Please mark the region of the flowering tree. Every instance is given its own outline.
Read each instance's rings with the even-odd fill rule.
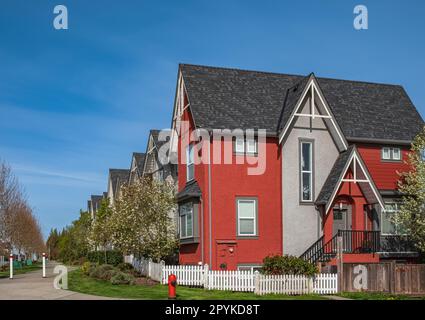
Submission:
[[[89,242],[95,249],[99,248],[103,248],[105,252],[105,261],[106,259],[106,250],[111,241],[111,234],[109,226],[109,219],[112,215],[112,209],[109,203],[109,199],[102,199],[99,210],[97,210],[95,219],[92,221],[91,228],[89,236]]]
[[[407,163],[411,166],[411,171],[400,174],[401,178],[399,182],[399,189],[403,194],[403,202],[398,213],[394,218],[394,222],[402,227],[411,238],[420,252],[425,252],[425,153],[425,126],[421,133],[417,135],[412,144],[411,152],[408,157]]]
[[[147,256],[157,261],[173,253],[177,246],[176,234],[172,216],[174,213],[175,202],[174,197],[174,189],[173,185],[167,182],[163,183],[149,179],[145,179],[130,185],[124,185],[121,190],[120,198],[116,200],[112,215],[108,222],[112,238],[112,242],[115,248],[127,254],[135,254]]]

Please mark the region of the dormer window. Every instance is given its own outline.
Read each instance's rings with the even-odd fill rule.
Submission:
[[[391,161],[401,161],[402,156],[401,155],[401,149],[397,147],[383,147],[382,150],[381,154],[381,158],[382,160]]]

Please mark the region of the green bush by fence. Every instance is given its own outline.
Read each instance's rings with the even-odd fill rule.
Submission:
[[[116,266],[123,262],[123,256],[121,252],[117,251],[109,250],[111,251],[93,251],[88,253],[87,258],[90,262],[102,264],[107,264],[111,265]]]
[[[316,266],[300,258],[293,256],[287,255],[283,256],[277,255],[272,256],[268,256],[263,259],[262,273],[269,275],[278,275],[283,274],[300,275],[311,276],[315,275],[318,271]]]

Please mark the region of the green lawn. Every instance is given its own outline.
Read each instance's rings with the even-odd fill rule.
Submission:
[[[139,285],[113,285],[106,281],[102,281],[94,279],[85,275],[80,270],[76,270],[69,273],[68,285],[69,290],[82,293],[108,297],[134,299],[152,299],[156,300],[163,299],[167,299],[168,290],[166,285],[143,286]],[[192,288],[181,286],[177,286],[177,299],[186,300],[227,300],[231,299],[240,300],[260,299],[269,300],[273,299],[292,300],[320,300],[326,298],[316,295],[291,296],[283,295],[269,295],[259,296],[252,293],[232,292],[227,291],[207,290],[200,288]]]
[[[404,295],[397,295],[385,293],[363,292],[345,292],[338,295],[340,296],[356,300],[425,300],[425,297],[419,297]]]
[[[30,266],[24,266],[21,268],[14,268],[14,275],[22,274],[33,271],[38,270],[42,268],[42,264],[40,263],[36,263]],[[9,270],[5,271],[0,271],[0,278],[9,278],[10,272],[9,274]]]

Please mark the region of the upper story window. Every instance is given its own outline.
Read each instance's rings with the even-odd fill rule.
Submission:
[[[395,161],[401,161],[401,149],[397,147],[383,147],[382,149],[381,156],[382,160]]]
[[[194,179],[194,153],[193,144],[192,144],[187,147],[186,156],[187,154],[187,181],[190,181]]]
[[[300,144],[300,196],[301,202],[312,202],[313,200],[313,141],[301,141]]]
[[[258,143],[257,139],[253,138],[236,137],[235,139],[234,146],[234,152],[237,154],[249,154],[253,155],[257,154],[258,150]]]
[[[405,233],[401,227],[401,226],[396,224],[393,220],[393,216],[399,211],[400,203],[398,202],[389,202],[385,203],[385,210],[382,211],[381,216],[381,233],[385,235],[390,235],[405,234]]]
[[[257,199],[247,198],[241,198],[237,200],[237,232],[238,236],[257,236]]]
[[[186,238],[193,237],[193,204],[191,203],[186,203],[179,206],[179,215],[180,217],[179,222],[180,238]]]
[[[423,149],[420,151],[421,157],[421,158],[424,162],[425,160],[425,149]]]

